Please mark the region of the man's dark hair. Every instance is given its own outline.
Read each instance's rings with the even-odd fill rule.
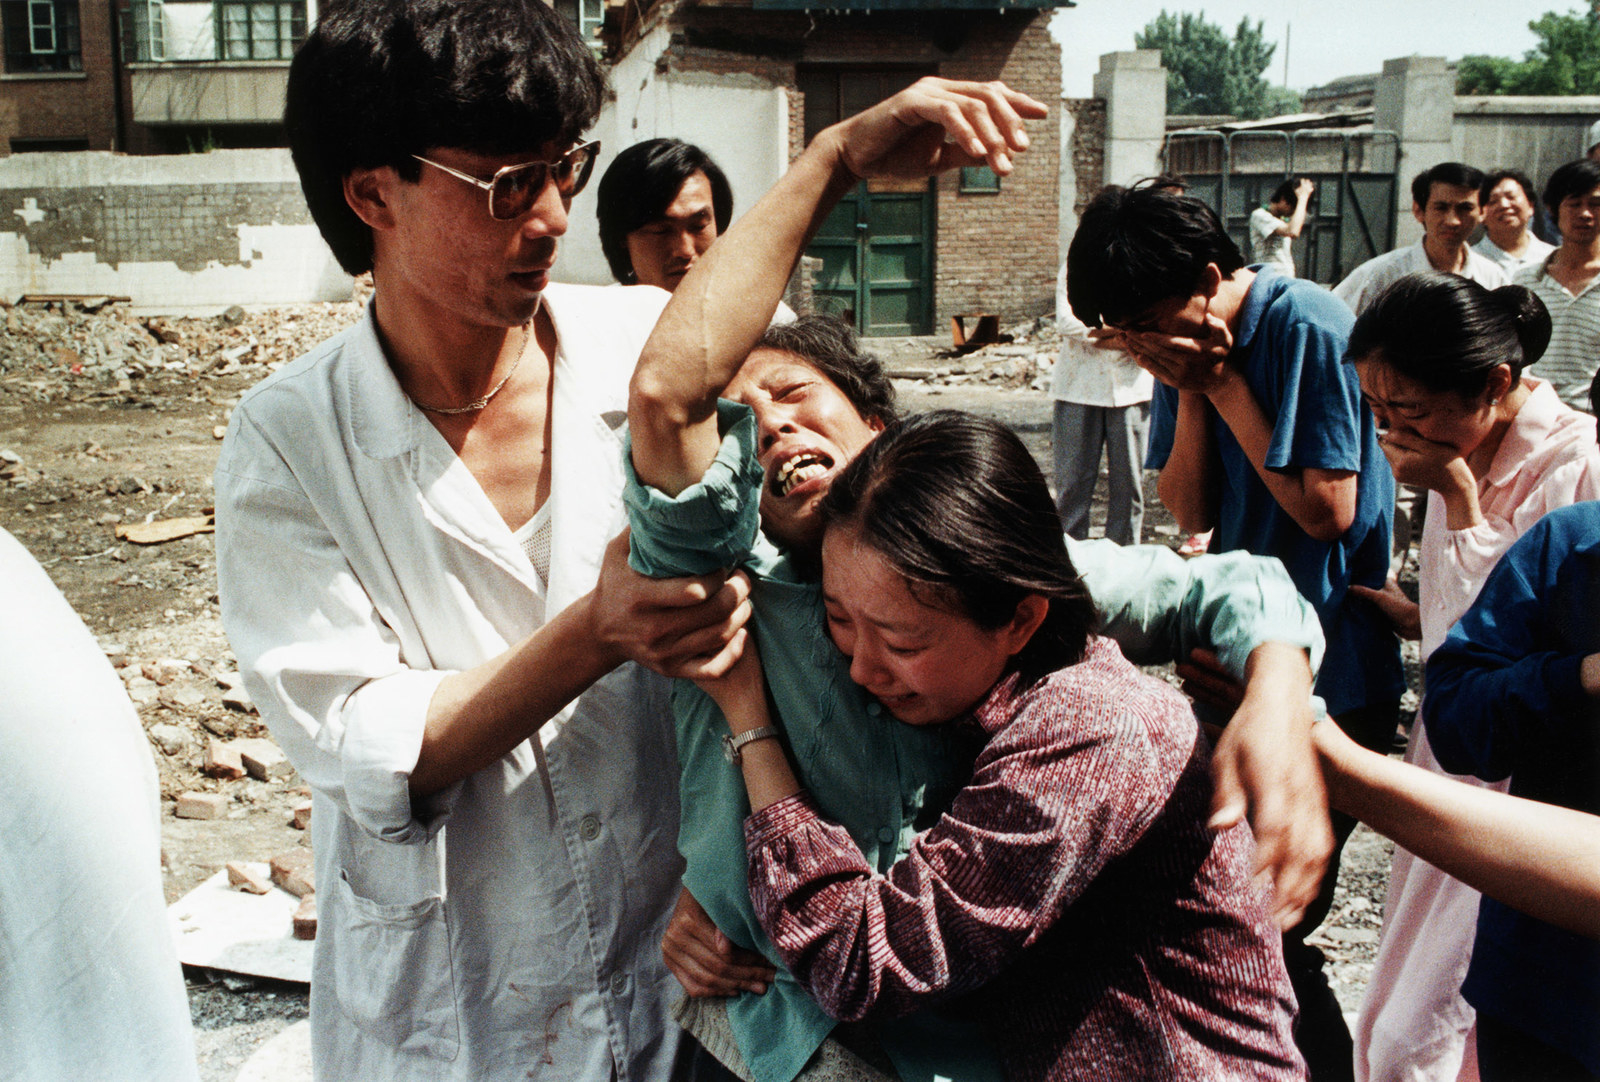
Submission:
[[[902,575],[917,600],[967,617],[989,631],[1006,625],[1026,596],[1038,594],[1050,603],[1045,619],[1013,661],[1027,683],[1080,660],[1096,621],[1096,610],[1065,549],[1058,513],[1036,461],[1014,432],[998,422],[957,411],[941,410],[909,416],[869,443],[834,479],[821,505],[828,527],[847,526]]]
[[[1543,196],[1543,200],[1551,215],[1558,218],[1559,206],[1567,198],[1586,195],[1600,185],[1600,163],[1584,158],[1564,164],[1554,171],[1547,182]]]
[[[1296,203],[1296,194],[1298,186],[1302,178],[1295,176],[1291,176],[1282,181],[1272,192],[1267,202],[1269,206],[1274,203],[1283,203],[1293,207]]]
[[[801,316],[791,322],[772,324],[754,348],[782,351],[804,360],[832,382],[845,396],[864,419],[877,421],[886,426],[893,423],[898,417],[893,384],[877,357],[861,350],[859,338],[850,324],[834,316],[815,314]]]
[[[355,169],[391,166],[404,180],[414,182],[422,166],[410,156],[442,146],[495,155],[528,153],[531,160],[546,143],[573,144],[598,116],[605,87],[603,74],[570,22],[541,0],[331,0],[290,66],[284,124],[310,212],[342,267],[353,275],[372,269],[372,232],[345,203],[342,180]]]
[[[1375,358],[1432,391],[1450,391],[1469,399],[1483,395],[1491,372],[1501,364],[1510,366],[1514,388],[1522,371],[1542,357],[1552,334],[1551,316],[1538,296],[1523,286],[1509,285],[1490,290],[1457,274],[1429,271],[1404,276],[1385,289],[1357,318],[1348,341],[1346,360],[1352,362]]]
[[[705,173],[711,188],[713,211],[719,236],[726,231],[732,216],[733,198],[726,176],[706,152],[694,145],[675,139],[657,138],[630,146],[616,157],[599,181],[597,215],[602,250],[615,278],[626,285],[638,282],[627,247],[627,235],[664,215],[685,181],[698,173]]]
[[[1130,187],[1134,189],[1144,189],[1148,188],[1165,189],[1180,194],[1185,194],[1189,186],[1187,180],[1181,175],[1170,172],[1163,172],[1153,176],[1142,178],[1134,182]]]
[[[1425,208],[1428,204],[1433,186],[1437,184],[1442,184],[1479,191],[1483,185],[1484,175],[1480,169],[1458,162],[1444,162],[1436,165],[1418,174],[1412,181],[1411,190],[1414,205]]]
[[[1174,297],[1189,298],[1197,289],[1208,264],[1216,264],[1225,279],[1245,265],[1241,254],[1209,207],[1198,199],[1155,188],[1128,189],[1112,186],[1100,192],[1084,211],[1068,251],[1068,296],[1074,314],[1090,327],[1106,322],[1121,324],[1141,316],[1157,304]]]
[[[1521,188],[1526,199],[1532,204],[1537,202],[1536,188],[1530,177],[1518,170],[1503,168],[1487,173],[1480,187],[1479,194],[1480,205],[1487,206],[1492,191],[1503,181],[1509,179],[1515,182]]]

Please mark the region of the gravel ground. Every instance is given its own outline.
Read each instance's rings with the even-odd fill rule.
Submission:
[[[116,526],[209,512],[211,472],[228,412],[246,387],[356,316],[355,303],[253,313],[236,310],[214,320],[136,320],[122,312],[10,310],[0,340],[0,521],[38,557],[100,640],[135,696],[159,770],[164,804],[164,869],[168,900],[173,902],[231,860],[260,860],[307,841],[288,825],[291,807],[304,798],[298,779],[222,782],[201,773],[207,739],[266,735],[253,711],[222,701],[235,664],[219,625],[212,540],[204,533],[157,545],[131,545],[115,536]],[[1050,400],[1040,389],[1055,348],[1049,328],[1013,328],[1018,340],[954,358],[941,338],[879,340],[873,343],[901,379],[903,403],[909,409],[960,407],[998,418],[1020,433],[1048,471]],[[192,970],[187,974],[201,1073],[206,1082],[232,1082],[256,1050],[308,1012],[306,987]],[[1332,916],[1315,941],[1327,951],[1336,992],[1348,1011],[1354,1011],[1370,970],[1388,865],[1389,843],[1360,829],[1347,849]],[[203,822],[173,818],[174,797],[193,788],[227,794],[227,817]],[[1178,530],[1154,496],[1153,474],[1147,480],[1146,539],[1176,544]],[[278,1073],[273,1082],[291,1082],[292,1073]],[[1096,518],[1103,518],[1103,483]]]

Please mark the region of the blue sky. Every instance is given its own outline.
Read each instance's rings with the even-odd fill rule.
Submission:
[[[1279,0],[1211,0],[1205,3],[1166,0],[1078,0],[1078,7],[1056,13],[1051,30],[1063,46],[1063,91],[1072,97],[1088,97],[1100,54],[1134,48],[1133,35],[1164,9],[1170,11],[1203,11],[1208,19],[1231,32],[1243,16],[1265,21],[1264,35],[1279,46],[1267,75],[1273,83],[1284,83],[1284,32],[1290,27],[1287,86],[1302,90],[1344,75],[1378,72],[1387,58],[1409,55],[1442,55],[1451,59],[1473,53],[1519,57],[1536,43],[1526,24],[1545,10],[1569,11],[1579,8],[1577,0]]]

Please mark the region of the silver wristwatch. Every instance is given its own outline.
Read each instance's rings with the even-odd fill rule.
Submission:
[[[724,734],[721,739],[724,756],[729,764],[739,765],[742,759],[742,749],[745,745],[758,740],[779,737],[781,732],[774,726],[768,725],[749,730],[736,736],[729,734]]]

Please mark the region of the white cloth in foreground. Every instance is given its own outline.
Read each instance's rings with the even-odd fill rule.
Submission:
[[[167,919],[160,869],[159,795],[150,746],[123,688],[95,641],[41,567],[11,535],[0,528],[0,579],[6,599],[0,613],[0,752],[5,782],[0,787],[0,1079],[33,1081],[182,1082],[198,1078],[186,993]]]

